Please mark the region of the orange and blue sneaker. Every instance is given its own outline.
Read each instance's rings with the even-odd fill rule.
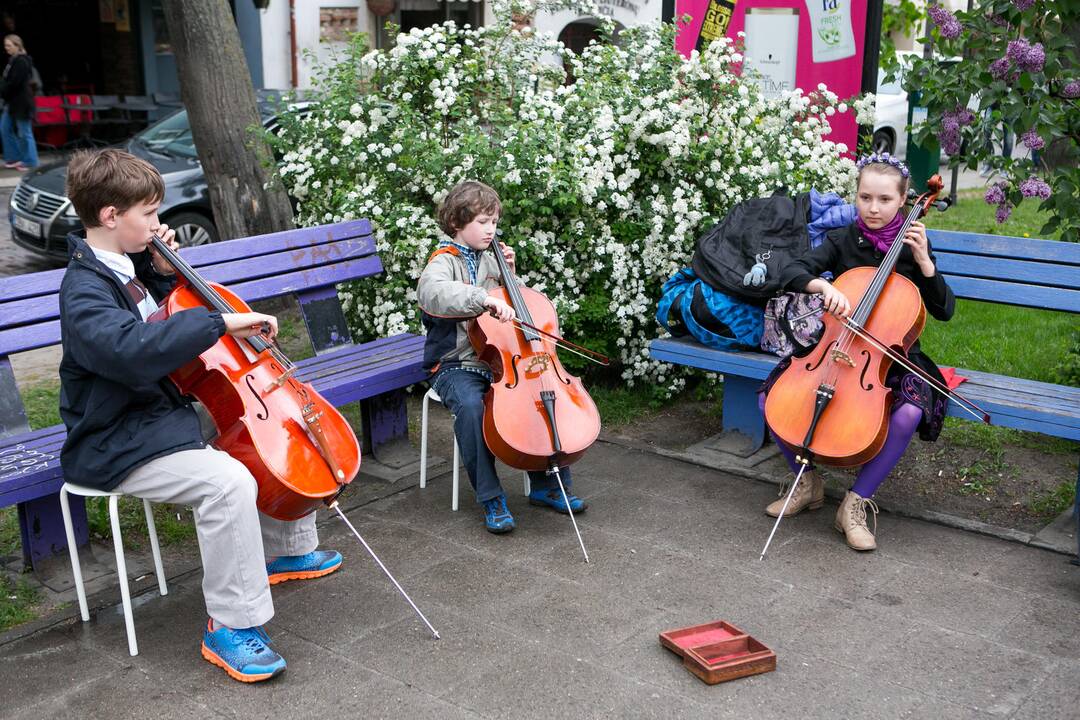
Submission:
[[[562,492],[557,488],[532,490],[528,497],[530,505],[550,507],[560,513],[568,514],[567,504],[564,500]],[[575,514],[585,511],[588,506],[586,502],[568,491],[567,496],[569,507]]]
[[[201,651],[203,658],[226,671],[230,677],[241,682],[252,683],[267,680],[286,671],[286,661],[270,647],[269,638],[261,627],[234,630],[224,626],[212,631],[212,621],[208,621],[203,640]]]
[[[320,551],[316,550],[303,555],[293,556],[281,556],[266,565],[270,586],[292,580],[310,579],[325,576],[340,568],[342,561],[342,555],[336,551]]]

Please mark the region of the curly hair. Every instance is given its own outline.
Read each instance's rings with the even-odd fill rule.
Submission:
[[[437,216],[439,225],[443,232],[452,237],[460,230],[470,223],[477,215],[486,214],[497,216],[501,214],[501,202],[495,190],[481,182],[467,179],[453,187],[440,204]]]

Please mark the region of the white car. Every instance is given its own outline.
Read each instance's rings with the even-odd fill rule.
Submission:
[[[876,118],[872,141],[872,147],[875,152],[886,152],[905,160],[908,135],[907,129],[908,93],[901,87],[902,79],[901,75],[889,82],[885,82],[885,72],[879,68],[878,81],[878,89],[876,95]]]

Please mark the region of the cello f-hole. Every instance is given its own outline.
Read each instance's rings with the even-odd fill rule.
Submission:
[[[518,385],[519,381],[519,376],[517,366],[517,362],[523,357],[519,354],[513,355],[510,367],[513,372],[513,378],[512,382],[505,383],[505,388],[512,389]]]
[[[866,382],[866,376],[869,369],[872,357],[870,352],[864,348],[860,354],[864,357],[865,361],[862,371],[860,374],[860,387],[866,391],[872,391],[875,384]]]
[[[257,419],[262,420],[267,420],[269,416],[269,410],[254,386],[254,376],[248,373],[245,377],[245,384],[259,403],[262,408],[262,411],[256,414]]]
[[[559,367],[558,363],[552,363],[552,365],[558,380],[566,385],[571,385],[571,380],[563,377],[559,371]]]
[[[833,339],[820,355],[816,363],[812,364],[808,361],[805,367],[807,372],[812,372],[818,368],[830,354],[831,349],[838,343]]]

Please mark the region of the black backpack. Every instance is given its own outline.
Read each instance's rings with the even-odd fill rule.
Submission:
[[[780,271],[794,258],[800,257],[809,250],[809,234],[807,229],[810,207],[810,193],[802,193],[791,199],[784,190],[778,190],[772,197],[751,199],[738,204],[716,225],[699,238],[692,260],[692,267],[697,276],[712,288],[760,304],[781,292]]]

